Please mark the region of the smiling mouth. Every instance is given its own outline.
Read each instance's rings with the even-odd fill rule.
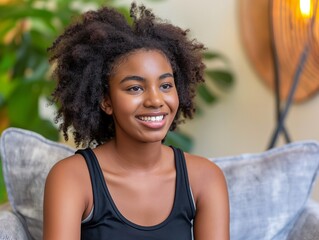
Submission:
[[[159,122],[163,120],[164,119],[164,115],[159,115],[157,116],[138,116],[137,118],[142,121],[147,122]]]

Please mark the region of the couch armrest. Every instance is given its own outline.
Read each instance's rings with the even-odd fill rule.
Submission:
[[[301,213],[299,217],[296,221],[287,239],[288,240],[308,240],[319,239],[319,203],[314,201],[310,200],[307,204],[304,209]]]
[[[12,212],[13,211],[7,210],[1,210],[0,213],[0,240],[31,240],[30,235],[26,229],[24,224],[23,223],[20,219],[21,218]]]

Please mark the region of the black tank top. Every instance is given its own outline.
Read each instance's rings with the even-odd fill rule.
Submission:
[[[182,151],[173,147],[174,152],[176,172],[176,180],[175,195],[173,207],[168,217],[162,223],[152,226],[141,226],[134,223],[125,218],[118,210],[112,198],[108,189],[101,169],[97,159],[94,153],[91,149],[80,150],[76,151],[85,158],[89,170],[93,192],[93,201],[94,207],[91,219],[81,224],[81,240],[192,240],[192,224],[195,214],[195,208],[189,185],[185,159]]]

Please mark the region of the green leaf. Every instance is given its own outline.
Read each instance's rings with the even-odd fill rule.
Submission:
[[[0,204],[5,203],[8,199],[7,200],[7,195],[5,185],[3,174],[2,166],[2,162],[0,158]]]
[[[41,81],[42,87],[41,86],[42,90],[42,95],[47,96],[45,97],[50,98],[52,93],[54,90],[56,86],[56,82],[52,80]]]
[[[0,111],[1,109],[4,105],[5,103],[4,97],[0,92]]]
[[[49,29],[54,32],[56,31],[56,27],[53,24],[53,20],[55,16],[53,11],[45,9],[38,9],[33,7],[28,4],[24,3],[18,3],[20,4],[4,5],[0,5],[0,11],[1,13],[0,17],[0,21],[7,20],[13,20],[17,22],[22,20],[29,19],[40,19],[42,23],[46,25],[48,29]]]
[[[55,11],[56,16],[54,20],[59,22],[62,25],[57,29],[60,34],[62,32],[63,28],[70,24],[72,22],[73,18],[79,16],[80,12],[78,10],[74,10],[69,7],[70,3],[69,3],[66,1],[65,4],[63,3],[59,4],[58,7],[57,11]],[[66,7],[62,7],[64,6],[62,5],[67,5]]]
[[[203,85],[205,84],[200,84],[197,88],[198,97],[199,95],[205,102],[209,104],[213,103],[217,101],[217,97],[208,90],[207,86]]]
[[[220,87],[224,89],[228,89],[233,85],[234,81],[233,75],[228,71],[224,70],[207,70],[206,73],[208,77],[212,80]]]
[[[39,29],[34,28],[30,30],[31,40],[32,38],[31,44],[34,49],[37,49],[41,51],[41,54],[42,52],[44,56],[47,56],[47,48],[50,46],[54,39],[58,34],[56,34],[46,31],[42,31]]]
[[[0,74],[0,94],[5,102],[5,99],[9,98],[10,95],[14,90],[17,87],[18,83],[19,82],[14,81],[10,81],[10,80],[5,72],[4,74]]]
[[[196,105],[196,111],[195,112],[196,116],[203,116],[204,114],[204,112],[202,108],[198,105]]]
[[[117,11],[119,11],[122,15],[123,13],[123,15],[129,24],[132,24],[132,19],[131,19],[129,11],[127,7],[121,6],[119,7],[117,7]]]
[[[39,133],[45,137],[52,140],[57,141],[59,138],[58,129],[50,121],[40,118],[39,114],[38,105],[39,98],[42,92],[42,88],[47,84],[41,80],[36,82],[25,82],[19,85],[15,91],[11,95],[7,106],[9,119],[10,119],[11,126],[30,130]]]
[[[0,46],[4,48],[3,52],[3,56],[0,60],[0,73],[9,71],[12,67],[13,64],[14,66],[15,60],[15,55],[12,51],[5,49],[5,46]]]
[[[29,80],[37,80],[42,79],[44,78],[47,71],[49,67],[49,64],[45,61],[41,61],[43,62],[40,62],[37,66],[32,69],[32,74],[26,78]]]
[[[227,62],[227,60],[222,54],[215,52],[209,51],[205,51],[203,54],[204,59],[209,60],[220,59],[224,61],[225,62]]]
[[[36,18],[32,18],[34,19],[31,19],[31,27],[30,32],[36,31],[34,32],[38,32],[42,35],[38,35],[37,37],[43,38],[48,40],[48,36],[53,39],[53,37],[56,37],[58,33],[57,28],[57,27],[53,25],[50,21],[43,21],[43,19]],[[38,39],[36,37],[36,39],[38,43]]]
[[[24,76],[25,71],[28,65],[29,61],[26,60],[30,58],[28,57],[33,55],[30,54],[30,45],[31,39],[29,35],[28,34],[24,34],[22,38],[22,40],[21,44],[17,47],[16,52],[16,61],[14,65],[13,72],[13,78],[17,78],[19,76]]]
[[[17,127],[21,127],[28,123],[32,123],[37,116],[38,118],[38,100],[41,93],[41,88],[39,82],[21,82],[16,88],[10,96],[8,100],[8,115],[11,123]]]
[[[193,144],[192,138],[182,132],[176,131],[171,131],[169,132],[168,132],[167,136],[166,136],[164,144],[169,145],[167,146],[171,145],[180,148],[184,151],[186,152],[190,152],[192,148]]]
[[[5,5],[0,5],[0,10],[1,14],[0,16],[0,20],[11,19],[17,20],[25,18],[35,17],[43,19],[45,21],[51,20],[54,16],[51,10],[41,9],[32,8],[26,4],[20,3],[19,4]]]
[[[16,27],[16,22],[11,20],[3,20],[2,22],[1,20],[0,27],[0,38],[1,42],[2,42],[7,33],[11,30]]]
[[[117,1],[118,0],[94,0],[94,2],[95,2],[100,6],[114,6]],[[91,2],[92,2],[92,0],[86,0],[84,1]]]
[[[59,132],[57,128],[49,121],[45,119],[42,119],[38,116],[34,118],[32,124],[25,123],[27,124],[22,128],[28,129],[32,131],[36,132],[40,134],[46,138],[51,140],[54,141],[58,141],[59,139]]]

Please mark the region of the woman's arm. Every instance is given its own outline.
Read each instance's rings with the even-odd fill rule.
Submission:
[[[43,240],[80,240],[80,233],[81,221],[83,213],[86,208],[85,199],[85,184],[83,185],[83,170],[81,172],[81,159],[79,162],[78,156],[73,156],[63,160],[56,164],[51,170],[46,181],[44,199],[44,231]]]
[[[227,185],[223,173],[218,166],[206,159],[196,157],[191,165],[192,167],[190,177],[191,183],[196,205],[196,215],[194,221],[194,240],[229,240],[229,203]]]

